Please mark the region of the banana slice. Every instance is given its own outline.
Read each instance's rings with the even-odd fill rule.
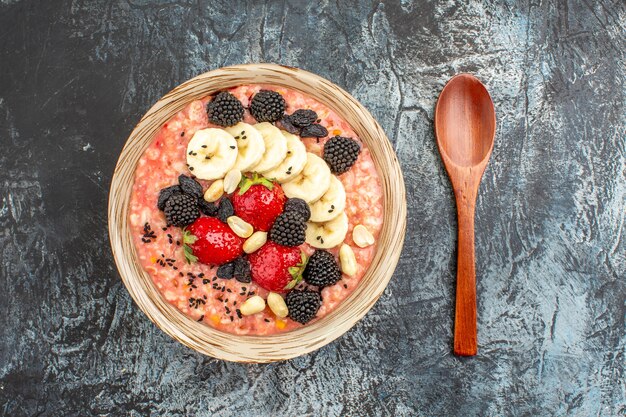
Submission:
[[[343,243],[348,230],[348,218],[345,211],[334,219],[328,222],[321,223],[307,222],[306,241],[310,246],[321,249],[329,249]]]
[[[254,125],[254,128],[258,130],[262,136],[265,146],[265,151],[260,161],[249,170],[261,173],[274,169],[284,160],[287,154],[287,140],[278,128],[268,122],[265,122]]]
[[[294,178],[302,172],[307,160],[307,156],[306,147],[299,137],[285,131],[281,130],[287,141],[287,154],[285,159],[281,162],[279,166],[269,171],[263,172],[263,175],[268,178],[274,178],[280,183],[287,182]]]
[[[310,205],[311,214],[310,221],[315,222],[324,222],[332,220],[344,211],[346,203],[346,195],[344,187],[340,180],[336,176],[332,175],[328,191],[317,201]]]
[[[237,144],[233,136],[229,133],[221,129],[212,128],[208,128],[197,131],[189,142],[187,148],[186,158],[189,169],[198,179],[211,180],[222,178],[234,165],[238,155]]]
[[[238,148],[238,155],[233,169],[237,169],[242,172],[246,172],[259,163],[265,152],[265,143],[260,132],[251,125],[246,123],[241,122],[233,126],[225,128],[224,130],[234,136],[237,142]]]
[[[312,153],[307,153],[307,160],[304,168],[300,174],[290,181],[282,184],[283,192],[290,198],[300,198],[309,203],[319,200],[328,190],[330,186],[331,174],[329,167],[324,160]]]

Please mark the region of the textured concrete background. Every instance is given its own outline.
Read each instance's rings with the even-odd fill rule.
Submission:
[[[626,104],[626,7],[623,1],[428,1],[288,2],[122,1],[34,1],[0,0],[0,371],[0,414],[8,416],[162,416],[475,416],[530,415],[623,416],[626,412],[625,361],[626,237]],[[409,230],[402,261],[386,292],[370,313],[344,337],[315,353],[289,362],[267,365],[230,364],[202,356],[168,338],[138,310],[121,283],[108,248],[106,201],[114,164],[128,134],[144,112],[169,89],[199,73],[226,65],[262,61],[283,63],[308,69],[341,85],[372,111],[392,140],[404,170],[409,202]],[[480,191],[476,220],[480,355],[469,360],[451,356],[456,228],[453,194],[436,150],[432,123],[435,100],[447,79],[462,70],[477,74],[489,88],[496,104],[499,125],[494,152]]]

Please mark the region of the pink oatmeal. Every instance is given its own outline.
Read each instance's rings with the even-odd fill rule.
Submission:
[[[182,247],[182,234],[179,228],[166,226],[165,216],[157,207],[157,199],[160,189],[176,184],[179,174],[192,175],[186,164],[187,144],[197,130],[218,126],[209,123],[205,106],[211,97],[192,102],[163,125],[138,162],[130,204],[129,217],[133,237],[140,262],[166,300],[189,317],[225,332],[237,334],[262,335],[288,331],[304,326],[288,318],[277,318],[267,306],[261,313],[248,316],[238,315],[238,307],[253,294],[267,299],[268,291],[258,286],[254,281],[248,284],[233,279],[227,280],[216,278],[217,268],[198,263],[186,264]],[[338,176],[346,190],[346,209],[349,226],[344,242],[353,249],[358,265],[357,272],[351,278],[344,274],[339,282],[322,290],[322,303],[315,320],[330,313],[356,288],[371,263],[377,244],[361,249],[352,240],[352,229],[359,224],[365,225],[377,240],[383,221],[382,187],[369,150],[362,144],[350,126],[329,108],[300,92],[280,87],[253,85],[246,85],[229,90],[246,108],[244,122],[252,124],[256,123],[247,110],[252,96],[262,88],[274,90],[282,94],[287,104],[286,114],[298,109],[311,109],[317,112],[321,124],[328,129],[329,137],[339,135],[353,138],[361,143],[362,149],[357,161],[348,172]],[[302,138],[308,151],[320,156],[327,139]],[[300,248],[309,255],[315,250],[305,243]],[[211,182],[199,180],[205,191]],[[336,257],[339,247],[328,250]]]

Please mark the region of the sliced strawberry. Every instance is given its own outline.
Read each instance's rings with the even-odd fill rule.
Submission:
[[[248,256],[251,268],[252,279],[262,287],[270,291],[282,292],[286,291],[294,286],[302,279],[302,275],[306,262],[306,257],[299,248],[282,246],[271,242],[269,242],[258,250]]]
[[[192,254],[186,249],[185,254],[188,260],[194,260],[194,256],[199,262],[212,265],[221,265],[232,261],[241,255],[243,251],[242,247],[245,240],[238,236],[225,224],[218,219],[213,217],[200,217],[195,222],[188,226],[187,230],[192,236],[187,235],[184,237],[186,246],[189,244]]]
[[[278,184],[255,174],[254,178],[244,178],[242,181],[238,191],[232,196],[232,201],[236,215],[244,220],[253,226],[255,230],[269,231],[277,216],[283,212],[285,202],[286,198],[282,189]]]

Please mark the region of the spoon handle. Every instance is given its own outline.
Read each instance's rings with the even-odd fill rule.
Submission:
[[[454,354],[461,356],[472,356],[477,354],[477,315],[475,261],[474,230],[475,195],[469,198],[457,191],[458,239],[458,255],[456,301],[454,336]]]

